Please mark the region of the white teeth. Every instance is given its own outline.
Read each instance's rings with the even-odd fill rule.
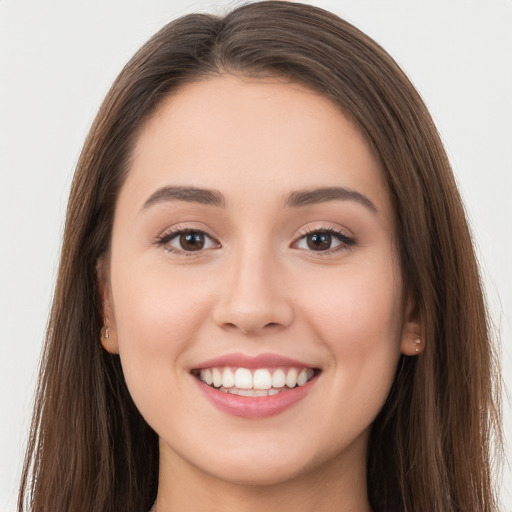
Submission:
[[[209,385],[211,385],[213,382],[212,371],[209,369],[205,369],[203,374],[203,372],[201,372],[202,379],[203,378],[205,383]]]
[[[217,368],[213,368],[212,371],[212,382],[215,387],[220,387],[222,384],[222,376],[220,372]]]
[[[272,388],[272,377],[269,371],[265,369],[258,369],[254,372],[253,381],[253,388],[260,390],[266,390]]]
[[[307,370],[305,369],[303,369],[299,374],[297,378],[297,385],[300,386],[301,386],[307,382]]]
[[[272,387],[275,388],[281,388],[285,386],[286,382],[286,376],[283,370],[282,369],[278,369],[273,373],[272,378]]]
[[[315,375],[315,371],[310,368],[304,368],[299,371],[295,368],[289,368],[286,372],[283,368],[278,368],[273,371],[265,368],[256,369],[252,371],[246,368],[238,368],[233,372],[234,369],[229,367],[219,368],[212,368],[202,369],[197,376],[208,385],[216,388],[221,391],[244,396],[263,396],[274,395],[286,389],[304,385]]]
[[[235,380],[234,375],[231,369],[229,368],[225,368],[222,374],[222,386],[226,388],[230,388],[234,386],[235,384]]]
[[[288,372],[286,376],[286,385],[290,388],[294,388],[297,384],[297,370],[293,368],[288,371]]]
[[[250,370],[245,368],[238,368],[235,373],[235,386],[240,389],[251,389],[253,386],[253,380],[252,375]]]

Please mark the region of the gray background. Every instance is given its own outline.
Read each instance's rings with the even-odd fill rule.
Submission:
[[[207,10],[221,13],[238,2],[214,1],[95,0],[77,1],[0,0],[0,512],[13,512],[18,481],[29,422],[39,356],[55,278],[66,203],[72,174],[86,133],[105,93],[125,62],[147,38],[170,19],[192,11]],[[512,386],[512,350],[511,345],[512,295],[512,0],[431,0],[426,2],[379,0],[320,0],[310,2],[340,14],[381,43],[397,60],[416,85],[434,116],[450,156],[472,226],[496,329],[501,332],[504,374],[509,390]],[[508,466],[504,469],[501,495],[506,512],[512,512],[512,475]],[[512,444],[512,416],[509,397],[504,399],[505,433]]]

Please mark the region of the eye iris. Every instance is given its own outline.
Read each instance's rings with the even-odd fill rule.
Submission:
[[[197,232],[189,232],[180,235],[180,243],[181,247],[185,250],[194,251],[200,250],[204,247],[205,243],[204,234]]]
[[[312,234],[308,235],[307,240],[307,244],[310,249],[318,251],[321,250],[329,249],[331,245],[331,234],[324,232],[319,232]]]

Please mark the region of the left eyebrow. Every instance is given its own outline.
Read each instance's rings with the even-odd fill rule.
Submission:
[[[358,192],[342,187],[322,187],[322,188],[294,191],[286,199],[284,204],[288,207],[299,207],[327,202],[334,201],[355,201],[368,209],[373,213],[379,213],[373,202],[366,196]]]
[[[144,210],[155,204],[165,202],[174,202],[178,201],[203,204],[221,207],[225,207],[226,202],[224,197],[219,191],[188,186],[166,186],[156,190],[144,203],[142,210]]]

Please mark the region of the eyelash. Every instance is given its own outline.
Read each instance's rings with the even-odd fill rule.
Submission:
[[[356,240],[348,236],[342,231],[332,227],[307,227],[299,230],[299,236],[292,244],[292,246],[296,246],[301,241],[308,236],[312,234],[328,234],[339,241],[341,243],[333,248],[323,251],[318,251],[310,250],[307,252],[311,252],[320,257],[328,256],[340,251],[348,249],[356,244]]]
[[[220,243],[203,230],[190,228],[186,226],[174,228],[157,237],[156,243],[159,247],[163,247],[167,252],[189,257],[200,253],[205,249],[201,249],[196,251],[187,251],[178,249],[168,244],[172,241],[172,240],[181,235],[189,233],[193,233],[202,235],[216,244],[220,245]]]
[[[356,244],[355,239],[351,238],[341,231],[331,227],[319,227],[311,228],[307,227],[299,231],[299,236],[291,245],[291,247],[297,247],[298,243],[308,236],[314,234],[329,234],[341,243],[335,247],[324,251],[320,250],[318,251],[303,249],[308,252],[312,252],[321,257],[330,255],[339,251],[348,249]],[[169,245],[170,241],[181,235],[189,233],[194,233],[202,235],[214,243],[221,247],[220,243],[207,233],[200,229],[195,229],[184,226],[171,229],[158,237],[155,242],[159,247],[163,247],[168,252],[184,256],[193,256],[204,251],[206,249],[200,249],[196,251],[188,251],[178,249]]]

